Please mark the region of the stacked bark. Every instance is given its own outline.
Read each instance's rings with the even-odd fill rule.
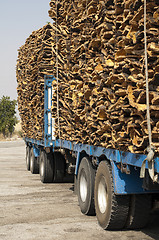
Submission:
[[[59,2],[52,0],[50,3],[51,8],[49,12],[51,18],[60,26],[67,29],[67,38],[64,40],[67,47],[66,56],[68,60],[67,65],[67,83],[61,79],[58,87],[59,101],[60,105],[59,114],[59,120],[60,124],[58,124],[56,112],[56,93],[53,99],[53,115],[56,119],[56,136],[64,139],[112,148],[139,153],[143,153],[148,145],[148,136],[146,110],[146,94],[144,44],[144,5],[142,0],[130,0],[116,1],[110,0],[106,1],[94,0],[68,1],[64,0]],[[158,1],[149,0],[147,3],[147,28],[148,56],[150,103],[151,122],[153,142],[157,148],[159,144],[158,138],[159,134],[159,61],[158,57],[159,49],[159,6]],[[56,82],[54,86],[56,91]]]
[[[38,30],[33,32],[27,39],[25,43],[19,50],[17,64],[17,79],[18,85],[17,89],[18,93],[18,103],[19,111],[22,122],[23,135],[30,138],[43,139],[44,135],[44,75],[56,75],[56,34],[57,32],[61,39],[64,33],[63,31],[62,33],[59,27],[56,29],[52,24],[48,24],[42,28]],[[63,60],[61,56],[62,52],[61,48],[61,52],[58,56],[59,60],[59,64],[63,72]]]
[[[37,31],[32,33],[24,45],[19,49],[19,53],[17,65],[18,95],[19,109],[23,125],[24,136],[40,139],[43,139],[44,91],[44,74],[53,74],[57,80],[53,82],[54,93],[53,98],[52,116],[55,118],[55,136],[59,138],[83,143],[139,153],[143,153],[148,145],[148,136],[146,110],[146,91],[144,53],[144,41],[143,0],[109,0],[105,1],[97,0],[64,0],[58,1],[52,0],[50,4],[49,16],[56,22],[53,25],[49,24]],[[159,49],[159,5],[157,0],[147,0],[147,28],[150,104],[151,121],[153,142],[157,148],[159,145],[158,137],[159,133],[159,61],[158,57]],[[59,110],[57,107],[57,95],[59,99]]]

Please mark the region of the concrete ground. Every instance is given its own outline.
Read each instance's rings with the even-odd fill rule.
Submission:
[[[159,239],[159,213],[153,213],[151,221],[147,228],[141,231],[105,231],[99,226],[95,217],[90,217],[83,215],[80,211],[78,204],[77,197],[73,192],[73,186],[71,183],[57,184],[42,184],[39,179],[39,175],[33,175],[26,170],[25,161],[25,146],[23,141],[15,141],[13,142],[0,142],[0,240],[16,240],[20,239],[25,240],[69,240],[73,239],[84,240],[99,240],[120,239],[125,240],[138,239],[142,240],[155,239]]]

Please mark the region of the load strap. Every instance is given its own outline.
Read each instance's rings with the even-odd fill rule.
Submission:
[[[149,141],[149,146],[147,149],[148,154],[145,160],[143,161],[140,172],[140,178],[144,178],[145,176],[146,160],[148,163],[148,170],[150,177],[151,178],[153,182],[158,182],[158,174],[155,175],[154,165],[154,161],[155,149],[152,144],[152,135],[151,128],[150,111],[149,94],[149,90],[148,73],[148,65],[147,48],[147,44],[146,27],[146,0],[144,0],[144,36],[145,54],[145,67],[146,85],[146,96],[147,114],[147,122]]]

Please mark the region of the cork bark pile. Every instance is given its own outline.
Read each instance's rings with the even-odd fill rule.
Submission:
[[[96,0],[88,1],[62,1],[58,2],[53,0],[49,3],[51,7],[49,12],[50,16],[58,25],[66,27],[69,31],[65,40],[68,45],[67,50],[69,83],[67,92],[61,81],[59,86],[60,116],[60,138],[101,146],[139,153],[143,153],[148,145],[148,136],[146,110],[146,92],[145,71],[144,38],[144,6],[143,1],[139,0],[113,1],[100,1]],[[154,145],[158,148],[159,120],[159,60],[158,56],[159,50],[159,5],[157,1],[147,1],[147,31],[149,82],[150,110],[151,117],[152,135]],[[56,119],[56,95],[52,100],[55,106],[53,109],[53,115]],[[66,111],[66,118],[62,115]],[[57,137],[59,127],[57,123]]]
[[[44,139],[44,75],[56,75],[56,33],[58,33],[60,39],[66,33],[61,31],[60,27],[56,28],[53,24],[48,24],[38,30],[33,32],[26,40],[25,44],[18,50],[18,55],[16,71],[18,87],[17,86],[18,98],[18,107],[20,115],[22,121],[22,125],[23,133],[24,137],[34,138],[40,140]],[[59,61],[59,65],[63,73],[63,67],[62,50],[58,57]],[[63,77],[59,74],[60,78]]]
[[[106,1],[94,0],[69,1],[64,0],[58,1],[52,0],[50,4],[49,16],[56,22],[49,28],[53,37],[46,41],[51,46],[47,64],[49,71],[43,68],[47,74],[53,73],[56,78],[58,64],[58,93],[57,90],[57,82],[54,80],[53,87],[55,91],[53,98],[52,116],[56,119],[55,130],[56,137],[73,141],[138,153],[144,153],[148,143],[148,136],[146,110],[146,89],[145,72],[144,39],[144,7],[143,0],[110,0]],[[147,31],[148,63],[150,110],[153,143],[157,148],[159,145],[159,59],[159,4],[157,0],[147,0]],[[17,70],[19,101],[19,108],[24,125],[24,129],[32,129],[25,133],[35,135],[37,123],[40,129],[38,137],[42,137],[43,113],[39,108],[31,104],[32,101],[26,99],[24,91],[31,93],[30,88],[35,92],[36,87],[43,86],[43,75],[39,72],[40,64],[35,57],[33,61],[37,67],[36,72],[37,76],[34,81],[30,80],[32,76],[32,70],[28,71],[26,65],[26,61],[30,65],[29,54],[26,57],[24,53],[30,50],[32,45],[37,57],[40,51],[31,36],[29,41],[30,47],[28,47],[28,42],[19,50],[18,67],[22,69]],[[35,93],[33,98],[38,105],[43,109],[43,88]],[[39,44],[44,44],[45,40],[43,35],[45,31],[38,31],[39,40]],[[57,93],[59,97],[59,125],[57,114]],[[30,122],[34,122],[34,129],[31,127]],[[58,41],[58,52],[56,48],[56,41]],[[37,112],[36,119],[33,112]],[[38,98],[41,92],[41,98]],[[26,84],[23,82],[25,78]],[[58,32],[56,28],[58,25]]]

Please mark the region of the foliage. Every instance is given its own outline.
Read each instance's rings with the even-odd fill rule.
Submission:
[[[11,136],[14,130],[14,127],[17,122],[17,119],[15,115],[16,111],[15,112],[15,107],[17,103],[16,100],[10,100],[10,97],[6,96],[7,97],[3,96],[0,100],[0,133],[3,133],[4,138],[10,134]]]

